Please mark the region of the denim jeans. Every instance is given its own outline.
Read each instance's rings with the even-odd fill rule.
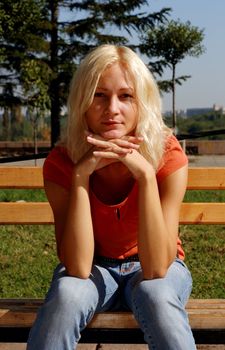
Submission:
[[[54,272],[53,279],[44,304],[40,309],[36,320],[30,333],[27,350],[74,350],[80,338],[80,332],[84,329],[95,313],[111,310],[132,310],[143,332],[145,340],[151,350],[195,350],[196,348],[185,308],[192,286],[192,278],[185,264],[177,258],[169,268],[165,277],[151,280],[143,280],[140,262],[112,263],[94,263],[91,274],[89,279],[81,279],[68,276],[63,266],[59,265]]]

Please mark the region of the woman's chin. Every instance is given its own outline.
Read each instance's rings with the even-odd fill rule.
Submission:
[[[109,131],[105,131],[100,134],[101,137],[108,140],[113,139],[117,139],[121,138],[126,135],[125,133],[119,130],[107,130]]]

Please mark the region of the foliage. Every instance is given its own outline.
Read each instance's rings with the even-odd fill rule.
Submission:
[[[52,138],[52,144],[57,140],[60,128],[60,112],[65,103],[72,74],[81,57],[91,48],[103,43],[129,44],[128,38],[136,31],[140,32],[154,27],[156,23],[160,23],[164,21],[169,12],[168,8],[152,14],[142,11],[142,7],[149,4],[147,0],[114,0],[85,0],[81,1],[69,0],[49,0],[29,0],[25,1],[15,0],[13,2],[4,0],[0,6],[0,18],[3,23],[0,28],[2,48],[0,52],[1,56],[3,89],[2,103],[5,107],[5,86],[10,84],[12,92],[9,107],[14,103],[12,97],[18,96],[19,103],[34,103],[40,105],[49,106],[48,95],[50,99]],[[123,28],[128,35],[121,36]],[[19,84],[22,89],[15,89]],[[60,16],[62,12],[67,16]]]
[[[156,57],[160,59],[161,65],[163,67],[169,67],[172,71],[171,81],[164,81],[160,82],[160,86],[166,91],[172,90],[172,95],[173,101],[172,105],[173,115],[173,128],[176,128],[175,97],[175,85],[187,80],[191,76],[186,76],[176,77],[176,65],[180,62],[187,56],[197,57],[204,52],[204,47],[202,43],[204,37],[203,30],[201,30],[196,27],[192,26],[190,22],[182,23],[178,20],[178,21],[171,20],[165,24],[161,24],[153,29],[148,31],[142,38],[143,42],[141,46],[141,51],[151,57]],[[162,75],[163,70],[158,70],[157,74]],[[150,67],[151,63],[149,63]]]
[[[48,44],[46,40],[47,30],[47,14],[45,10],[45,0],[34,0],[20,1],[17,0],[13,1],[3,1],[0,6],[1,30],[2,34],[1,38],[2,50],[3,54],[1,62],[1,84],[3,91],[1,98],[1,106],[8,108],[7,125],[11,124],[11,128],[2,133],[7,135],[7,139],[14,140],[20,139],[22,133],[24,132],[23,127],[27,123],[22,121],[13,123],[12,112],[14,108],[18,109],[25,105],[40,110],[46,109],[50,107],[48,91],[49,78],[49,67],[43,59],[48,54]]]
[[[209,131],[213,132],[215,130],[224,130],[224,121],[225,117],[222,113],[216,112],[212,112],[206,114],[193,116],[187,118],[181,117],[177,119],[177,125],[179,132],[179,134],[183,134],[190,135],[196,133],[205,131]],[[222,135],[215,135],[204,137],[204,139],[213,140],[221,140],[225,139],[225,134],[220,134]],[[165,118],[166,122],[169,126],[171,122],[170,118]]]
[[[20,73],[21,65],[24,59],[33,59],[42,53],[47,51],[46,42],[43,36],[44,26],[45,20],[47,19],[46,14],[44,11],[44,1],[40,0],[32,0],[20,1],[16,0],[14,1],[5,1],[1,2],[0,13],[1,23],[0,32],[2,33],[1,40],[1,44],[3,55],[1,58],[1,63],[3,70],[1,73],[1,79],[6,81],[14,86],[20,82]]]

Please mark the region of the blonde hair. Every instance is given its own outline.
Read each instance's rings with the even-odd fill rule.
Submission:
[[[156,170],[164,152],[165,138],[173,132],[164,124],[161,113],[161,100],[158,88],[153,76],[144,63],[135,52],[125,46],[102,45],[91,51],[83,60],[75,73],[71,83],[68,101],[68,118],[62,141],[68,151],[70,156],[74,162],[77,162],[90,147],[87,143],[85,133],[88,129],[85,118],[85,114],[92,102],[97,85],[101,75],[106,68],[115,63],[119,63],[122,66],[134,85],[134,89],[137,102],[138,114],[138,120],[135,135],[143,137],[143,141],[140,147],[140,152],[146,159],[152,163]]]

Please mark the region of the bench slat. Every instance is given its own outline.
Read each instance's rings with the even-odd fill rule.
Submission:
[[[0,203],[0,224],[53,224],[54,220],[52,211],[50,206],[48,202],[8,202],[4,203]]]
[[[203,167],[201,168],[189,168],[188,175],[188,189],[194,190],[198,190],[202,189],[205,190],[209,190],[213,189],[224,190],[225,188],[225,168],[213,167],[209,168]]]
[[[212,328],[217,329],[225,329],[225,299],[209,299],[205,300],[201,299],[190,299],[187,305],[187,310],[189,315],[190,323],[193,329],[208,329]],[[11,299],[2,299],[0,302],[0,327],[31,327],[36,316],[36,312],[43,302],[42,299],[25,300]],[[128,329],[139,328],[137,323],[132,313],[128,312],[104,312],[106,313],[96,314],[88,327],[91,328],[109,328],[113,329],[117,328]]]
[[[0,188],[43,188],[42,167],[0,167]],[[212,168],[189,168],[188,179],[188,189],[225,189],[225,168],[210,167]]]
[[[148,350],[148,345],[146,344],[94,344],[78,344],[77,346],[77,350],[95,350],[99,349],[104,350],[121,350],[121,348],[124,350]],[[0,350],[26,350],[26,343],[0,343]],[[197,350],[225,350],[225,345],[213,345],[209,344],[205,345],[197,345]]]
[[[50,206],[48,202],[12,202],[0,202],[0,224],[54,224],[53,214]],[[225,224],[225,203],[182,203],[180,215],[180,224]]]
[[[225,203],[182,203],[180,213],[180,224],[225,224]]]
[[[43,299],[41,298],[20,298],[22,299],[14,298],[1,298],[0,301],[0,309],[20,310],[27,311],[34,310],[36,311],[43,303]],[[194,299],[190,298],[187,303],[187,307],[189,310],[194,309],[225,309],[225,299]]]
[[[42,167],[0,167],[0,188],[12,188],[16,189],[43,188],[43,184]]]
[[[27,344],[25,343],[0,343],[0,350],[26,350],[27,348]],[[95,350],[99,349],[99,348],[98,344],[78,344],[76,349],[79,350]],[[138,344],[136,349],[136,344],[134,349],[132,346],[127,349],[130,350],[147,350],[147,347],[146,349],[145,345],[138,346]],[[204,350],[222,350],[219,348],[212,348],[214,349],[208,348],[204,348]],[[103,345],[101,345],[101,350],[108,350],[103,347],[105,346]],[[127,350],[125,349],[123,347],[123,350]],[[113,350],[112,347],[111,350]],[[111,349],[107,349],[109,350]],[[129,345],[130,347],[130,344]]]

